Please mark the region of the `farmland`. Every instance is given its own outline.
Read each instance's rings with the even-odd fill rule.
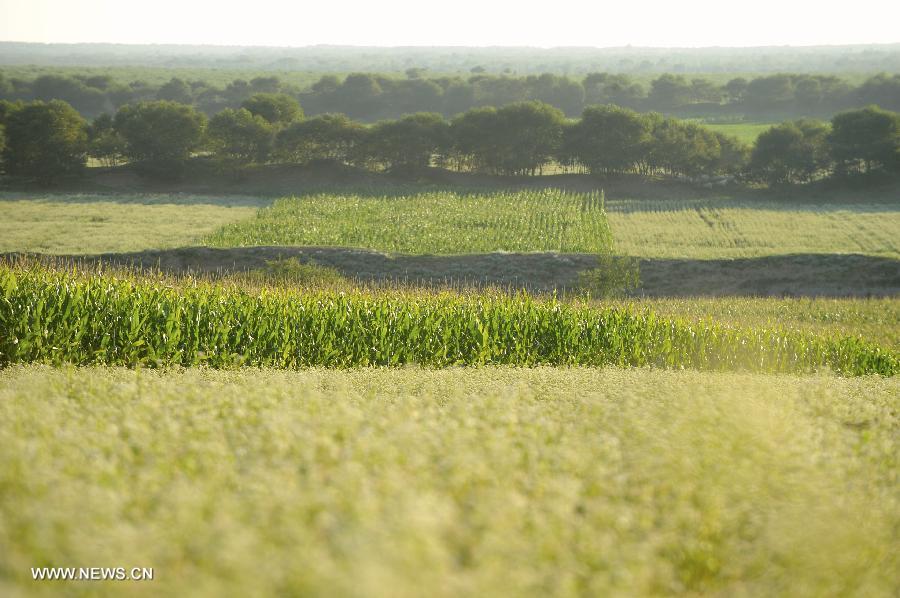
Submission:
[[[528,296],[370,293],[300,293],[263,288],[260,292],[205,284],[183,286],[97,274],[81,276],[34,268],[0,268],[0,287],[3,293],[0,315],[4,338],[0,343],[0,364],[28,362],[127,365],[209,365],[217,367],[248,365],[296,368],[312,366],[341,367],[420,364],[434,366],[503,364],[512,365],[620,365],[791,372],[829,369],[849,375],[877,374],[892,375],[900,371],[900,356],[855,338],[823,340],[810,335],[763,329],[739,330],[709,325],[693,326],[613,309],[600,310],[533,300]]]
[[[305,197],[279,199],[270,207],[260,210],[256,218],[226,226],[206,239],[210,245],[222,247],[265,245],[315,245],[357,247],[412,254],[475,253],[497,251],[547,251],[605,253],[610,250],[611,240],[600,194],[575,194],[552,190],[463,194],[449,192],[430,192],[393,196],[373,196],[369,194],[317,194]]]
[[[823,202],[732,197],[633,198],[558,190],[463,191],[407,187],[394,190],[309,191],[279,199],[204,195],[4,195],[1,250],[132,258],[169,270],[138,273],[90,262],[60,270],[22,258],[0,267],[0,549],[0,594],[112,591],[112,587],[32,583],[28,567],[117,565],[155,568],[154,583],[127,585],[133,594],[299,594],[415,596],[426,586],[436,595],[776,595],[891,594],[896,586],[897,436],[900,301],[895,297],[679,297],[590,299],[579,296],[528,295],[506,289],[445,290],[390,283],[363,286],[353,279],[356,253],[401,271],[420,262],[438,274],[450,264],[482,260],[501,270],[519,259],[533,277],[597,263],[589,254],[614,252],[642,259],[648,278],[654,264],[681,260],[696,267],[756,259],[771,278],[774,261],[796,253],[818,261],[879,260],[889,278],[900,259],[900,213],[891,202],[850,198]]]
[[[780,327],[791,330],[800,330],[824,335],[859,336],[896,351],[900,349],[900,302],[895,298],[832,298],[826,297],[808,298],[742,297],[692,297],[682,298],[628,299],[614,302],[604,301],[603,305],[627,306],[637,311],[648,310],[661,317],[676,318],[692,322],[711,321],[732,326],[748,328],[759,327],[765,328]]]
[[[252,594],[311,594],[417,596],[427,586],[437,595],[648,595],[678,593],[770,595],[891,595],[896,586],[898,505],[896,486],[898,379],[666,372],[641,369],[539,368],[306,370],[298,372],[249,369],[223,372],[200,369],[166,371],[28,366],[0,370],[0,592],[41,595],[87,591],[88,584],[32,583],[28,571],[34,565],[75,566],[108,563],[156,568],[155,582],[127,584],[129,593],[161,595],[190,588],[193,595]],[[89,584],[91,591],[104,593],[125,585]]]
[[[0,224],[0,251],[29,251],[50,254],[71,254],[133,251],[150,248],[162,248],[197,244],[203,236],[228,223],[252,217],[258,206],[265,205],[267,201],[253,198],[171,194],[120,194],[114,195],[78,194],[25,195],[7,193],[0,196],[0,211],[4,212]]]
[[[315,245],[357,247],[411,254],[439,254],[517,251],[603,252],[608,250],[611,236],[616,253],[638,257],[709,259],[765,256],[798,253],[847,253],[900,258],[900,214],[892,204],[852,198],[824,203],[733,198],[659,199],[607,198],[605,219],[597,195],[549,190],[467,193],[410,189],[387,195],[372,191],[317,193],[274,200],[268,198],[169,194],[127,195],[1,195],[0,204],[5,217],[0,223],[0,251],[29,251],[58,254],[81,254],[133,251],[203,244],[221,247],[260,245]]]
[[[726,198],[674,200],[656,199],[608,199],[606,206],[617,252],[643,257],[703,259],[753,257],[799,253],[849,253],[900,258],[900,212],[897,207],[882,203],[868,203],[863,200],[814,204],[808,202],[735,199]]]

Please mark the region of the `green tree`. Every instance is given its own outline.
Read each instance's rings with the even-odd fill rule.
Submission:
[[[121,136],[115,131],[113,117],[108,114],[102,114],[93,120],[88,129],[88,155],[99,162],[104,166],[116,166],[122,161],[125,153],[125,143]]]
[[[647,120],[637,113],[631,110],[612,105],[586,107],[580,121],[569,130],[569,138],[566,143],[570,153],[593,173],[608,173],[629,171],[635,169],[645,158],[646,147],[650,139],[650,127]]]
[[[394,121],[384,121],[376,124],[367,138],[367,149],[370,159],[374,162],[380,163],[391,169],[402,169],[406,170],[424,168],[430,165],[434,156],[444,154],[449,143],[449,125],[439,113],[416,113]]]
[[[584,78],[583,85],[585,92],[585,104],[590,105],[614,104],[622,107],[637,108],[639,104],[646,94],[644,88],[639,84],[632,81],[628,75],[622,74],[598,73],[591,73]]]
[[[731,175],[737,175],[745,169],[750,159],[751,147],[736,137],[731,135],[722,134],[718,132],[714,134],[717,138],[719,149],[719,158],[716,166],[716,170]]]
[[[192,103],[193,96],[191,88],[187,83],[179,78],[172,77],[168,82],[161,86],[156,95],[156,99],[160,100],[164,100],[188,104]]]
[[[342,114],[324,114],[314,118],[294,123],[278,133],[276,141],[276,151],[279,158],[290,161],[304,163],[319,160],[330,160],[340,162],[351,162],[354,154],[354,149],[363,139],[366,131],[364,126]]]
[[[496,170],[504,174],[534,174],[557,155],[562,144],[562,136],[565,116],[559,109],[542,102],[530,101],[513,103],[498,109],[496,115],[498,120],[496,128],[499,153],[492,158],[487,156],[488,162],[494,162]]]
[[[770,185],[808,182],[829,165],[827,141],[828,129],[824,124],[815,121],[801,120],[776,125],[759,135],[753,150],[750,163],[751,175],[756,179]]]
[[[246,109],[242,108],[237,110],[225,109],[211,118],[207,128],[207,137],[210,148],[221,162],[236,165],[242,165],[254,162],[264,162],[267,158],[272,145],[275,130],[270,123],[259,115],[255,115]]]
[[[257,93],[242,103],[241,107],[253,114],[261,117],[275,127],[280,129],[296,121],[303,119],[304,113],[298,101],[293,97],[280,93]]]
[[[828,138],[831,152],[838,164],[838,168],[842,171],[854,170],[867,172],[874,169],[883,168],[894,170],[900,169],[900,114],[883,110],[874,105],[863,109],[844,112],[835,116],[832,120],[832,131]]]
[[[514,103],[498,109],[490,107],[473,109],[455,118],[451,126],[453,156],[459,168],[467,167],[499,174],[533,174],[558,154],[562,144],[562,136],[565,120],[563,113],[558,109],[545,103],[532,101]]]
[[[690,102],[693,95],[693,91],[691,86],[684,77],[666,73],[651,82],[651,88],[648,96],[648,100],[651,106],[660,110],[671,110],[676,109]]]
[[[32,102],[12,111],[6,118],[6,146],[3,152],[5,169],[10,174],[32,178],[47,183],[55,181],[63,176],[80,173],[85,165],[87,146],[87,123],[74,108],[59,99],[45,103],[40,101]]]
[[[455,117],[451,123],[450,134],[452,142],[452,157],[458,170],[468,169],[483,171],[499,169],[497,158],[499,156],[501,139],[500,134],[500,121],[495,107],[484,107],[469,110]]]
[[[79,112],[90,116],[101,113],[106,106],[107,101],[104,93],[100,90],[86,86],[82,81],[69,77],[54,75],[45,75],[37,78],[32,82],[32,97],[37,100],[47,101],[56,100],[62,100],[68,103]]]
[[[168,101],[148,101],[124,106],[117,113],[113,122],[114,130],[121,136],[125,143],[125,154],[128,159],[139,164],[148,174],[160,176],[176,176],[181,173],[185,163],[193,151],[199,148],[202,142],[206,121],[205,116],[190,106]]]

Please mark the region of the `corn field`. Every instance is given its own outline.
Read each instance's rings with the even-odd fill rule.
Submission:
[[[870,374],[894,375],[900,367],[897,354],[854,338],[828,338],[773,329],[740,329],[657,318],[652,312],[637,313],[624,309],[601,309],[520,295],[489,294],[342,292],[303,292],[274,288],[248,289],[196,281],[179,283],[127,276],[57,270],[41,267],[25,268],[14,266],[0,266],[0,365],[29,362],[120,365],[228,367],[246,365],[284,368],[422,365],[437,367],[457,365],[607,365],[786,372],[828,369],[847,375]]]
[[[206,244],[221,247],[285,245],[349,246],[412,254],[450,254],[501,251],[545,251],[607,253],[612,245],[612,236],[606,218],[602,193],[575,193],[549,189],[472,194],[438,191],[392,196],[323,193],[277,200],[272,206],[260,209],[255,218],[227,225],[205,239]]]

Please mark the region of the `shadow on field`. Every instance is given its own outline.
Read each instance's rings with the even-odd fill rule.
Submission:
[[[900,180],[895,176],[834,181],[772,189],[755,189],[739,186],[712,188],[664,177],[650,178],[633,174],[599,175],[563,173],[532,176],[506,176],[456,171],[431,167],[408,173],[373,172],[342,164],[323,162],[305,165],[273,164],[248,167],[238,175],[223,173],[208,159],[198,158],[191,161],[180,179],[167,181],[144,178],[130,165],[88,168],[84,176],[61,183],[52,188],[40,187],[7,177],[0,177],[0,188],[14,199],[29,199],[36,196],[54,201],[61,195],[83,194],[82,201],[89,201],[90,195],[99,195],[98,201],[139,202],[143,196],[151,203],[161,202],[160,194],[180,194],[186,203],[233,203],[248,195],[250,203],[268,203],[272,198],[321,192],[385,196],[409,194],[432,190],[449,190],[468,193],[550,188],[574,192],[605,191],[609,209],[617,211],[645,211],[647,206],[632,200],[654,200],[653,211],[680,211],[724,203],[733,207],[754,207],[761,205],[768,209],[825,211],[859,209],[869,212],[893,212],[897,211]]]
[[[223,273],[264,268],[267,261],[295,257],[302,262],[311,262],[336,269],[348,278],[366,282],[421,284],[444,286],[495,286],[539,292],[572,289],[579,272],[596,267],[596,257],[589,254],[529,253],[504,253],[428,256],[392,255],[369,250],[332,247],[262,247],[228,248],[191,247],[174,249],[85,256],[58,256],[58,259],[156,269],[171,273]],[[722,296],[819,296],[843,297],[888,296],[900,294],[900,260],[862,255],[814,254],[797,254],[754,258],[705,260],[687,259],[644,259],[640,261],[641,285],[633,294],[656,297]],[[18,254],[5,254],[8,259]]]

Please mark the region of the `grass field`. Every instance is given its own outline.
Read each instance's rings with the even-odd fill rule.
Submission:
[[[897,425],[898,379],[772,376],[610,369],[311,370],[302,372],[177,370],[164,373],[110,369],[53,369],[35,366],[0,369],[0,593],[8,596],[126,592],[143,595],[250,595],[419,596],[425,587],[431,595],[652,595],[676,593],[731,595],[892,595],[896,589],[898,561]],[[30,566],[153,566],[156,581],[138,583],[33,583]]]
[[[210,243],[214,246],[273,245],[322,245],[360,247],[407,253],[473,253],[499,250],[522,251],[603,252],[609,245],[609,230],[594,197],[553,191],[529,191],[464,197],[448,193],[390,197],[330,194],[272,201],[268,199],[169,195],[118,196],[96,195],[0,196],[0,251],[29,251],[58,254],[79,254],[134,251]],[[900,211],[886,204],[848,201],[817,206],[808,202],[764,202],[745,199],[649,200],[607,198],[607,218],[616,252],[640,257],[705,259],[766,256],[793,253],[851,253],[900,258]]]
[[[622,254],[651,258],[690,258],[701,259],[753,257],[797,253],[854,253],[895,258],[900,258],[900,209],[882,204],[867,204],[863,202],[829,203],[818,206],[808,203],[724,199],[664,200],[607,199],[606,203],[609,222],[617,251]]]
[[[604,253],[611,247],[609,231],[600,194],[575,194],[552,190],[461,194],[450,192],[430,192],[396,196],[379,196],[363,194],[322,194],[277,200],[271,207],[260,210],[256,218],[226,226],[206,239],[210,245],[221,247],[265,245],[316,245],[358,247],[411,254],[445,254],[502,251],[548,251]]]
[[[0,197],[0,251],[24,251],[54,254],[82,254],[136,251],[153,248],[164,248],[199,244],[202,238],[225,224],[253,217],[258,207],[270,202],[264,199],[198,196],[194,195],[102,195],[96,194],[39,196],[3,193]]]
[[[718,132],[736,137],[751,146],[760,134],[778,123],[729,123],[725,124],[721,123],[703,123],[703,126],[712,130]]]

